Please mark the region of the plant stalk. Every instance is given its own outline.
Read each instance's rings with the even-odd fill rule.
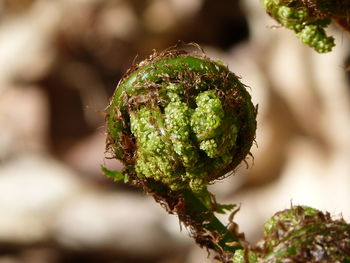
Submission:
[[[146,191],[152,195],[155,199],[155,200],[163,205],[169,213],[176,214],[179,216],[179,220],[187,227],[189,227],[191,233],[198,244],[203,247],[214,250],[220,254],[229,254],[233,255],[236,250],[243,248],[236,233],[232,232],[225,226],[222,223],[215,215],[213,211],[209,210],[203,203],[190,189],[183,189],[175,192],[175,191],[170,190],[165,184],[148,179],[144,186]]]

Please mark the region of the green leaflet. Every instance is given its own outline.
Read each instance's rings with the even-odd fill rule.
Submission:
[[[106,177],[111,178],[115,181],[119,181],[123,180],[125,182],[123,183],[128,183],[129,179],[129,178],[127,174],[123,174],[121,171],[115,170],[110,170],[103,166],[101,166],[101,169],[103,173]]]
[[[217,204],[215,212],[222,214],[226,214],[226,213],[231,211],[235,209],[238,206],[235,204]]]

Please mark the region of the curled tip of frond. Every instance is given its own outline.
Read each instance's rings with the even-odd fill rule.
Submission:
[[[265,237],[259,242],[255,248],[248,248],[239,252],[235,257],[234,263],[254,263],[305,262],[315,263],[320,262],[349,262],[350,258],[350,225],[342,219],[333,219],[328,212],[322,212],[316,209],[306,206],[292,206],[291,208],[278,212],[274,215],[265,223],[264,230]]]
[[[234,73],[230,72],[222,62],[212,60],[205,55],[203,51],[198,45],[191,43],[180,49],[176,45],[161,52],[155,52],[143,61],[133,64],[119,83],[108,109],[107,119],[108,129],[107,148],[118,159],[122,160],[130,177],[144,179],[151,178],[164,183],[174,190],[188,187],[197,192],[202,192],[210,181],[220,177],[232,170],[246,157],[255,138],[257,108],[251,103],[251,98],[244,85]],[[184,50],[189,47],[196,50],[192,52]]]
[[[262,0],[263,4],[268,14],[283,26],[294,31],[299,39],[305,44],[311,47],[316,51],[320,53],[330,52],[335,45],[333,37],[326,34],[325,29],[330,23],[332,19],[334,19],[342,21],[343,18],[349,17],[350,10],[349,1],[336,1],[292,0]]]

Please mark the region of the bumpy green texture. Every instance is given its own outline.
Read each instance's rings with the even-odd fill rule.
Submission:
[[[233,258],[233,263],[257,263],[258,261],[258,254],[252,251],[250,251],[247,249],[240,249],[236,251],[235,252]]]
[[[303,262],[313,263],[322,262],[335,262],[346,263],[350,262],[350,225],[346,223],[343,219],[333,220],[330,215],[309,207],[303,206],[295,206],[290,209],[285,210],[277,213],[270,219],[266,223],[264,228],[265,236],[263,240],[258,243],[258,247],[253,252],[249,251],[249,257],[241,257],[235,254],[234,263],[253,263],[257,262],[266,263]]]
[[[305,44],[313,48],[320,53],[330,52],[335,45],[333,37],[328,37],[324,29],[330,24],[331,20],[326,10],[328,10],[326,3],[320,3],[326,1],[311,1],[307,4],[308,1],[294,0],[262,0],[264,6],[268,14],[283,26],[294,31],[299,39]],[[319,6],[323,12],[317,9]]]
[[[206,192],[206,187],[209,182],[224,175],[236,167],[247,155],[255,137],[256,121],[256,109],[252,103],[251,98],[245,87],[239,80],[237,76],[231,72],[221,63],[213,61],[205,57],[198,57],[182,52],[173,51],[154,56],[134,67],[123,79],[119,84],[109,107],[107,120],[108,128],[108,148],[116,158],[122,160],[125,165],[124,173],[128,174],[130,178],[139,182],[150,179],[162,182],[174,191],[187,188],[196,193],[207,195],[206,198],[210,198]]]

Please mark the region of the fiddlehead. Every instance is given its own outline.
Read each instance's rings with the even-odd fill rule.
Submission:
[[[207,185],[214,180],[220,178],[234,169],[246,157],[255,138],[256,122],[256,109],[246,88],[235,74],[231,72],[220,62],[211,60],[207,57],[190,54],[184,51],[172,49],[153,55],[132,68],[119,83],[108,109],[107,118],[108,137],[107,142],[107,150],[116,158],[122,161],[125,167],[122,173],[115,173],[104,168],[106,175],[117,179],[121,179],[142,187],[167,209],[171,213],[177,214],[182,222],[189,227],[197,242],[201,245],[218,251],[222,256],[227,252],[231,253],[241,246],[238,235],[227,230],[214,215],[213,212],[221,212],[228,207],[217,205],[215,199],[207,190]]]
[[[350,0],[268,0],[262,0],[263,5],[269,15],[283,26],[294,31],[299,39],[305,44],[313,48],[320,53],[330,52],[335,45],[334,38],[326,35],[325,28],[330,24],[332,20],[343,27],[345,30],[350,31]]]
[[[291,208],[277,213],[268,220],[264,227],[264,231],[265,237],[260,241],[255,249],[251,249],[241,250],[235,254],[234,263],[252,263],[256,262],[267,263],[292,262],[308,262],[312,263],[323,262],[350,262],[350,225],[346,223],[343,219],[333,220],[329,213],[324,213],[313,208],[305,206],[294,206]]]

